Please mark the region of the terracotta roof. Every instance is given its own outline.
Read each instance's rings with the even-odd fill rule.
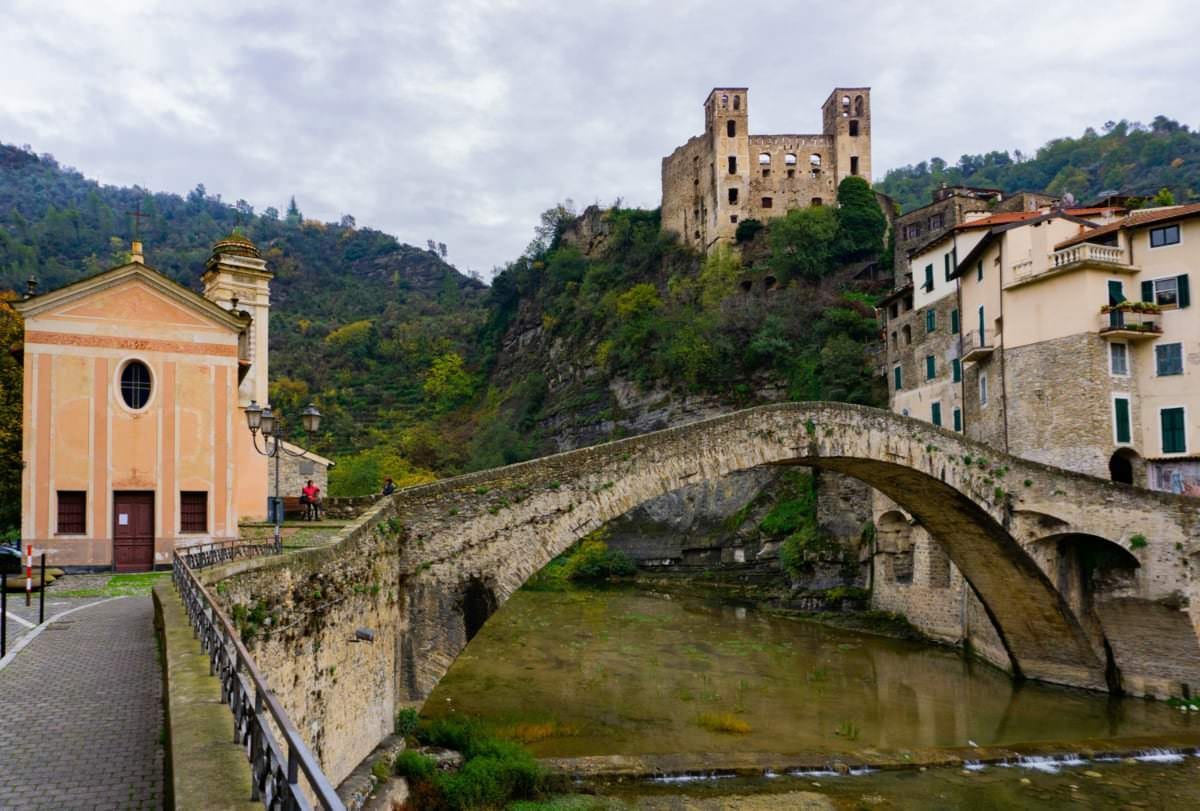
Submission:
[[[961,223],[955,226],[955,230],[968,230],[978,228],[984,228],[1032,219],[1045,216],[1047,212],[1036,210],[1035,211],[1003,212]]]
[[[1200,215],[1200,203],[1170,207],[1138,210],[1113,223],[1083,232],[1056,245],[1056,250],[1131,228],[1143,227],[1158,222],[1163,222]]]

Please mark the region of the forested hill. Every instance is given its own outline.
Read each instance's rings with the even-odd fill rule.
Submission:
[[[333,455],[357,447],[365,429],[423,400],[421,381],[434,361],[447,356],[473,359],[475,326],[481,323],[486,286],[448,266],[436,250],[418,249],[379,231],[356,227],[350,216],[335,224],[306,220],[294,203],[282,215],[273,209],[257,214],[242,200],[232,205],[198,187],[186,196],[100,185],[44,156],[0,144],[0,290],[24,291],[26,277],[35,276],[43,293],[125,261],[133,233],[133,210],[144,212],[140,227],[147,263],[186,286],[199,290],[201,275],[213,244],[237,226],[260,247],[274,274],[271,334],[273,399],[292,416],[313,395],[329,418],[321,449]]]
[[[1081,204],[1114,193],[1150,198],[1166,187],[1177,203],[1200,201],[1200,132],[1160,115],[1147,126],[1134,122],[1107,123],[1100,133],[1089,127],[1080,137],[1057,138],[1045,144],[1031,157],[1020,152],[994,151],[981,155],[962,155],[954,165],[936,157],[918,164],[890,170],[875,188],[896,200],[904,212],[930,203],[932,191],[944,184],[991,187],[1010,192],[1022,190],[1043,191],[1058,195],[1072,193]]]

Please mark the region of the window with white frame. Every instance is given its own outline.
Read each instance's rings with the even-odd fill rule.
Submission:
[[[1183,375],[1182,348],[1182,343],[1168,343],[1155,345],[1156,376],[1162,376]]]
[[[1159,306],[1176,306],[1179,302],[1178,277],[1169,277],[1151,281],[1153,293],[1153,302]]]
[[[1110,354],[1110,374],[1117,376],[1129,376],[1128,346],[1124,343],[1115,342],[1109,344]]]

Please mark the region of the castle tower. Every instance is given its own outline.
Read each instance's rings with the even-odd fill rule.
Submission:
[[[823,133],[833,138],[835,165],[835,186],[848,176],[857,175],[871,183],[871,156],[870,87],[840,87],[834,89],[823,105]]]
[[[252,399],[265,406],[269,401],[269,322],[270,306],[269,283],[273,276],[255,245],[243,235],[236,231],[215,244],[203,276],[204,296],[224,308],[247,312],[253,320],[245,337],[245,351],[240,354],[250,363],[246,373],[240,377],[239,394],[239,405],[246,406]]]
[[[702,207],[701,236],[700,246],[706,250],[718,240],[733,241],[739,219],[743,219],[750,191],[751,165],[748,125],[748,89],[744,87],[713,88],[704,104],[705,111],[706,133],[709,139],[710,169],[708,204]]]

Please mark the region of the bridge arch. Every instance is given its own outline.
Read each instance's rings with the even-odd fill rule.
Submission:
[[[1014,482],[1008,477],[1014,461],[952,433],[890,413],[844,405],[792,404],[763,408],[441,483],[397,502],[414,543],[402,544],[402,568],[412,572],[404,589],[411,608],[405,644],[411,650],[438,650],[412,679],[405,700],[420,701],[429,693],[469,638],[463,610],[469,583],[493,582],[498,607],[540,568],[588,533],[642,503],[689,483],[763,465],[799,465],[838,472],[859,479],[889,497],[929,532],[974,589],[999,635],[1015,675],[1105,690],[1105,662],[1049,578],[1010,532]],[[436,503],[443,514],[430,515]]]

